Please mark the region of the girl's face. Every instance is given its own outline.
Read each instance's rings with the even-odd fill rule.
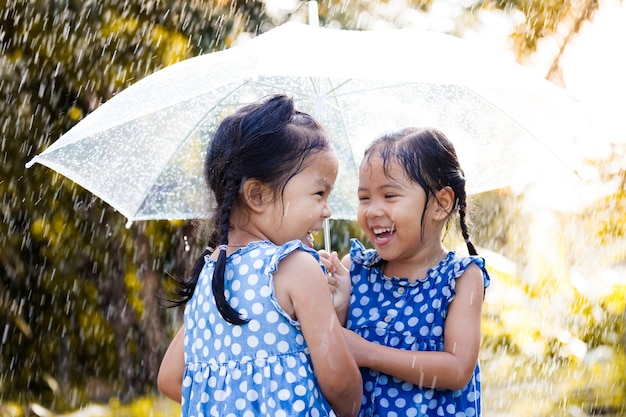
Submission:
[[[330,217],[332,213],[328,202],[328,198],[337,177],[338,169],[338,160],[335,149],[314,153],[308,160],[308,166],[293,177],[286,184],[282,197],[277,198],[271,209],[272,213],[269,218],[277,225],[268,232],[270,240],[276,244],[281,244],[291,240],[298,239],[313,248],[313,238],[310,234],[321,229],[325,219]]]
[[[383,259],[390,261],[394,260],[407,259],[416,254],[423,243],[421,237],[422,230],[421,216],[426,204],[426,194],[422,187],[407,178],[403,168],[396,162],[389,164],[389,175],[385,175],[383,168],[383,159],[373,154],[369,159],[365,158],[360,167],[358,195],[359,201],[357,216],[358,221],[368,238]],[[428,222],[427,214],[424,222]],[[427,227],[424,231],[426,237]]]

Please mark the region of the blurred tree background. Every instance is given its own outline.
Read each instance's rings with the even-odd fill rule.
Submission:
[[[154,392],[159,362],[180,319],[180,311],[162,309],[158,295],[167,291],[170,275],[184,275],[202,247],[202,223],[154,221],[135,223],[126,229],[124,217],[84,189],[41,165],[25,170],[25,164],[102,103],[141,78],[177,61],[229,47],[243,31],[255,35],[289,20],[306,21],[306,1],[289,8],[269,11],[271,2],[248,1],[2,0],[0,10],[0,197],[0,416],[5,413],[2,403],[37,404],[61,413],[97,400],[127,403]],[[591,299],[567,280],[571,275],[546,257],[532,280],[526,279],[529,271],[507,270],[494,271],[508,291],[523,300],[495,299],[486,305],[485,342],[490,352],[507,351],[509,363],[494,359],[492,369],[508,370],[523,383],[546,375],[515,371],[526,362],[557,358],[559,363],[578,363],[581,342],[587,352],[610,345],[609,356],[615,372],[622,372],[608,387],[585,381],[588,391],[576,384],[568,388],[579,401],[574,405],[585,413],[624,414],[624,320],[626,288],[617,284]],[[598,8],[598,1],[482,0],[459,2],[451,0],[351,0],[324,0],[319,2],[320,25],[353,29],[369,29],[382,23],[401,28],[409,15],[429,16],[444,3],[458,11],[444,30],[460,36],[468,28],[484,24],[479,17],[486,12],[506,14],[518,23],[510,37],[520,62],[533,55],[541,38],[558,35],[561,47],[545,77],[560,85],[560,58],[567,45]],[[624,265],[625,183],[624,148],[618,148],[605,159],[587,162],[613,168],[602,171],[605,181],[616,183],[615,191],[583,210],[559,216],[558,259],[572,260],[572,265],[587,275],[605,265]],[[475,239],[480,246],[507,257],[517,265],[530,269],[526,248],[529,217],[521,197],[505,189],[476,196]],[[358,224],[338,221],[333,222],[333,247],[345,253],[349,236],[359,236]],[[543,415],[571,412],[571,405],[556,393]],[[546,309],[537,293],[568,301],[561,309]],[[585,262],[589,247],[597,248],[595,262]],[[517,402],[510,397],[501,404],[503,411]],[[537,306],[547,315],[526,315]],[[603,361],[596,361],[592,372],[602,372]],[[520,405],[529,391],[520,391]],[[602,383],[602,373],[592,375]],[[598,400],[601,390],[609,394]]]

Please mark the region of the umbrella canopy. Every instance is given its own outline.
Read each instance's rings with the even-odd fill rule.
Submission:
[[[340,173],[330,200],[334,218],[355,219],[357,202],[358,166],[367,143],[383,132],[409,126],[434,126],[445,132],[454,143],[467,178],[468,191],[474,193],[502,187],[536,174],[538,165],[560,163],[554,154],[571,142],[576,103],[564,91],[513,62],[497,58],[456,37],[428,31],[407,30],[355,31],[321,28],[303,24],[287,23],[227,50],[191,58],[156,72],[122,91],[89,115],[27,164],[41,163],[61,173],[106,201],[130,220],[202,218],[207,216],[212,203],[203,180],[204,155],[212,133],[222,119],[242,106],[274,93],[285,93],[293,97],[298,109],[314,115],[328,130],[339,153]]]

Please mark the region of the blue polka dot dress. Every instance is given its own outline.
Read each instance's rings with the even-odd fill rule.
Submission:
[[[451,252],[436,266],[430,269],[426,278],[411,283],[405,278],[392,278],[384,276],[379,265],[381,259],[374,249],[366,249],[357,239],[351,239],[351,267],[352,293],[347,327],[366,339],[375,343],[401,349],[417,351],[443,351],[444,324],[449,306],[455,295],[455,281],[472,262],[479,266],[483,272],[485,289],[490,281],[483,259],[476,256],[460,257]],[[403,417],[408,416],[434,416],[477,417],[481,416],[480,379],[480,369],[477,362],[472,379],[466,387],[460,390],[442,390],[423,388],[374,370],[361,368],[364,386],[361,416]]]
[[[217,310],[211,288],[211,280],[215,264],[208,256],[192,297],[185,308],[184,319],[184,339],[185,367],[182,390],[182,415],[202,417],[255,416],[322,416],[335,415],[323,397],[313,371],[311,359],[298,322],[291,319],[279,305],[274,295],[273,276],[281,259],[296,250],[308,251],[319,260],[317,253],[296,240],[279,246],[263,240],[239,249],[228,256],[225,279],[226,295],[231,305],[249,322],[243,325],[233,325],[224,320]]]

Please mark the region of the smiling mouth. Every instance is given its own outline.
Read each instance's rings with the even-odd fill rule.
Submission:
[[[310,230],[309,232],[308,230],[306,237],[302,241],[304,244],[312,248],[314,248],[314,242],[313,233],[315,233],[318,231],[316,230]]]
[[[393,224],[389,227],[379,227],[377,226],[370,229],[374,235],[376,244],[381,244],[388,243],[395,232],[395,225]]]
[[[394,233],[395,229],[395,225],[393,224],[392,223],[391,227],[384,227],[386,228],[380,227],[375,227],[371,229],[374,234],[378,236],[379,235],[387,233],[390,234]]]

